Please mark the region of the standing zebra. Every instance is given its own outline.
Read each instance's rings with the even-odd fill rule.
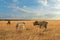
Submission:
[[[27,29],[25,27],[25,23],[23,22],[19,22],[21,23],[17,23],[16,27],[17,31],[19,28]]]

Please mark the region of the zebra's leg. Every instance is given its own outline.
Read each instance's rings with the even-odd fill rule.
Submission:
[[[41,24],[40,27],[41,29]]]
[[[45,29],[47,29],[47,25],[45,25]]]
[[[26,29],[24,25],[23,28],[24,31]]]
[[[44,26],[44,28],[43,32],[46,31],[47,27],[48,26]]]
[[[16,30],[18,30],[18,26],[16,26]]]

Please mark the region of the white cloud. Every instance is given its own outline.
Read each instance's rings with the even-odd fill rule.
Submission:
[[[10,8],[15,12],[19,12],[17,11],[22,12],[24,12],[25,15],[25,13],[32,14],[29,16],[33,15],[32,18],[32,19],[37,18],[38,19],[60,19],[58,15],[60,15],[60,11],[56,10],[38,10],[40,9],[35,10],[37,9],[33,10],[29,9],[25,6],[22,8],[21,8],[18,6],[9,6],[9,8]],[[49,14],[50,16],[53,15],[51,16],[53,17],[49,18],[49,16],[45,14]],[[30,17],[28,16],[27,16],[28,18]],[[26,17],[25,16],[25,18],[26,18]],[[58,17],[59,18],[57,18],[57,17]],[[51,14],[51,15],[50,15],[50,14]]]
[[[23,8],[21,8],[17,6],[18,7],[13,6],[9,7],[13,9],[13,11],[17,12],[15,11],[20,11],[29,13],[31,12]]]
[[[56,0],[59,1],[60,1],[60,0]]]
[[[51,8],[56,9],[60,9],[60,4],[58,3],[57,3],[53,6],[51,6]]]
[[[36,9],[38,10],[32,10],[28,9],[25,7],[21,8],[17,6],[18,7],[14,6],[9,7],[12,8],[16,13],[16,11],[20,11],[28,13],[36,13],[38,15],[42,14],[40,13],[44,14],[51,13],[56,14],[60,14],[60,11],[54,10],[50,11],[52,10],[42,10]]]
[[[38,2],[42,4],[46,7],[51,8],[51,10],[47,10],[47,12],[43,7],[42,5],[41,8],[39,7],[33,10],[31,9],[33,8],[29,8],[26,6],[25,5],[21,8],[18,6],[7,6],[10,8],[16,13],[20,12],[18,13],[23,12],[24,14],[27,13],[29,14],[30,12],[30,16],[33,15],[32,18],[33,19],[34,18],[41,19],[39,18],[44,19],[45,18],[46,19],[60,19],[60,15],[59,17],[60,13],[60,10],[59,11],[57,10],[56,9],[60,9],[60,4],[60,0],[50,0],[55,3],[49,4],[48,0],[38,0]],[[10,14],[12,15],[7,15],[12,18],[13,17],[19,18],[19,16],[17,16],[13,14],[14,15]],[[18,2],[18,0],[13,0],[13,2]],[[52,15],[52,16],[53,17],[49,18],[48,14],[49,15],[51,16]],[[55,9],[55,10],[52,11],[52,9]],[[46,15],[47,13],[48,15]],[[5,1],[5,3],[6,3],[6,2]],[[29,18],[29,17],[28,16],[28,18]],[[50,14],[51,14],[51,15],[50,15]]]
[[[43,4],[44,6],[48,6],[48,1],[46,0],[38,0],[38,2]]]
[[[51,18],[53,20],[60,20],[60,15],[57,15]]]
[[[50,5],[49,6],[54,9],[60,9],[60,0],[51,0],[53,3]]]
[[[43,6],[48,7],[52,9],[60,9],[60,0],[50,0],[50,2],[47,0],[39,0],[37,1],[43,5],[42,8]]]
[[[54,10],[50,10],[52,11],[47,11],[48,15],[49,13],[54,14],[60,14],[60,11]]]
[[[22,8],[21,8],[17,6],[18,7],[14,6],[7,6],[10,8],[14,11],[16,12],[21,11],[27,13],[34,13],[32,14],[36,13],[35,14],[41,13],[39,11],[35,10],[26,9],[28,8],[25,6]]]

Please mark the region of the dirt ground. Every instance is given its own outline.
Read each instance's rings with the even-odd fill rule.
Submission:
[[[7,24],[7,21],[0,21],[0,40],[60,40],[60,20],[46,20],[48,23],[46,31],[43,32],[44,29],[40,29],[38,25],[38,28],[37,26],[33,26],[33,22],[35,21],[11,21],[10,20],[11,24]],[[23,30],[16,30],[16,26],[18,22],[19,23],[20,22],[25,22],[26,30],[21,29]]]

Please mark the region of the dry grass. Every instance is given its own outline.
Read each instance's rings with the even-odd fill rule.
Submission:
[[[26,23],[26,26],[27,30],[20,30],[16,31],[16,24],[19,22],[23,22],[21,21],[11,21],[11,24],[9,25],[5,24],[8,22],[6,21],[0,21],[0,40],[60,40],[60,21],[59,20],[53,21],[55,20],[52,20],[48,21],[48,27],[46,31],[44,32],[41,31],[43,30],[38,27],[33,26],[33,22],[35,21],[22,21]]]

